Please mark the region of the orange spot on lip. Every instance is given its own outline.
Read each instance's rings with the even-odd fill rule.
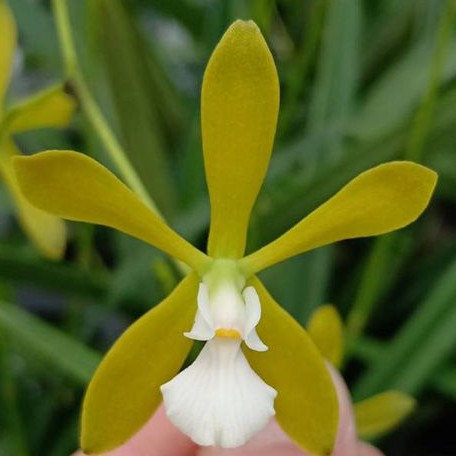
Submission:
[[[239,331],[235,329],[230,329],[220,328],[215,331],[215,335],[218,337],[226,338],[241,339],[241,335]]]

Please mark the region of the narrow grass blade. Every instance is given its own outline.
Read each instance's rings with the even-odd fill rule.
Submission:
[[[21,343],[25,350],[36,355],[49,364],[50,368],[54,368],[67,375],[82,386],[87,384],[100,360],[100,356],[95,352],[81,343],[16,306],[0,301],[0,330],[9,333],[12,339]]]

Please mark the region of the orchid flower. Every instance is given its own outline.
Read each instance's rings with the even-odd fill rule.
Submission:
[[[24,230],[41,253],[46,257],[52,259],[59,259],[63,255],[66,243],[66,232],[64,223],[61,219],[46,213],[30,204],[24,197],[19,188],[11,163],[11,157],[20,154],[19,150],[11,135],[34,129],[52,127],[66,127],[69,123],[75,107],[75,101],[63,91],[63,87],[59,85],[46,90],[18,104],[7,109],[4,105],[5,96],[11,75],[14,62],[16,43],[16,27],[14,18],[5,0],[0,0],[0,149],[0,176],[3,180],[14,201],[19,220]]]
[[[242,445],[265,426],[274,414],[281,427],[298,445],[317,455],[331,454],[338,426],[337,396],[323,358],[303,328],[274,301],[256,275],[259,271],[295,255],[339,240],[383,234],[413,222],[427,206],[436,182],[436,175],[432,170],[411,162],[390,162],[361,173],[325,203],[276,240],[255,252],[244,256],[249,218],[267,169],[273,145],[279,106],[279,83],[273,58],[261,33],[253,21],[236,21],[225,33],[209,60],[202,85],[201,116],[204,160],[211,207],[210,229],[207,254],[195,248],[174,231],[135,194],[107,169],[89,157],[73,151],[48,151],[25,158],[15,158],[14,165],[20,187],[32,204],[59,217],[113,227],[150,244],[187,264],[192,270],[166,299],[133,324],[117,341],[102,361],[88,388],[83,405],[81,447],[87,454],[104,452],[123,444],[150,418],[163,399],[170,421],[200,445],[235,447]],[[204,347],[193,364],[178,374],[194,340],[206,341]]]
[[[278,425],[275,420],[271,420],[266,427],[243,446],[233,449],[224,449],[216,447],[201,447],[195,444],[170,423],[164,411],[164,407],[160,406],[156,412],[140,430],[122,446],[103,454],[103,456],[256,456],[314,456],[293,443]],[[330,367],[329,370],[338,395],[339,407],[339,423],[335,445],[331,456],[385,456],[381,452],[365,442],[358,441],[353,411],[348,390],[343,380],[336,370]],[[86,456],[84,452],[78,451],[72,456]]]

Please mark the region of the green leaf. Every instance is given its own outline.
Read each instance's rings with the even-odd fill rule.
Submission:
[[[2,405],[0,411],[0,424],[1,428],[0,435],[0,454],[20,456],[27,456],[28,452],[24,429],[19,410],[19,398],[16,378],[13,367],[13,356],[11,356],[11,348],[9,342],[9,338],[3,334],[0,340],[0,401]]]
[[[9,333],[12,339],[18,341],[26,348],[27,352],[34,353],[50,366],[69,376],[76,382],[82,385],[87,384],[100,360],[99,355],[85,345],[16,306],[0,301],[0,330]]]
[[[121,0],[97,0],[92,6],[94,13],[94,27],[97,32],[97,40],[100,50],[97,58],[104,67],[121,133],[128,155],[144,184],[156,201],[158,206],[168,217],[171,213],[175,202],[174,188],[166,155],[167,147],[175,144],[181,122],[181,109],[177,104],[176,94],[165,73],[161,63],[145,40],[134,19]]]
[[[46,6],[39,2],[30,2],[26,0],[9,1],[20,31],[20,38],[21,46],[26,58],[30,59],[35,65],[38,61],[40,69],[51,69],[55,72],[60,66],[60,58],[59,45],[53,24],[52,17],[49,13]]]
[[[373,140],[389,134],[399,127],[404,125],[426,91],[428,87],[429,72],[424,70],[429,66],[432,54],[434,50],[432,43],[427,40],[421,40],[403,57],[394,65],[388,68],[386,74],[376,82],[365,97],[363,105],[352,122],[351,130],[357,138],[363,140]],[[446,58],[438,82],[444,83],[452,79],[456,73],[456,40],[454,36],[448,47]]]
[[[401,329],[394,339],[390,342],[356,386],[354,393],[357,398],[365,397],[387,388],[397,389],[415,395],[431,380],[435,371],[439,368],[443,361],[451,355],[456,346],[456,308],[454,304],[456,297],[456,264],[454,260],[414,314]]]
[[[323,45],[317,73],[309,108],[309,130],[314,131],[322,130],[329,122],[338,128],[351,116],[354,106],[354,97],[359,77],[359,50],[361,27],[361,6],[359,0],[334,0],[330,2],[324,30]],[[341,142],[341,137],[339,133],[324,151],[331,156],[340,152]]]
[[[363,337],[358,339],[351,354],[369,366],[375,364],[376,360],[381,356],[384,351],[388,349],[385,343],[372,339]],[[435,390],[448,397],[456,401],[456,369],[453,365],[452,367],[451,362],[444,366],[431,378],[432,386]]]

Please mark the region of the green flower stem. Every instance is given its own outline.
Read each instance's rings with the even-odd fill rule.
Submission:
[[[78,98],[85,113],[92,126],[99,136],[105,147],[122,176],[127,183],[156,214],[162,217],[156,205],[146,190],[143,184],[132,166],[119,142],[109,126],[88,87],[83,76],[78,60],[72,36],[67,5],[65,0],[52,0],[53,8],[58,30],[67,77],[74,83]]]
[[[66,74],[69,80],[73,82],[80,103],[89,121],[104,145],[125,181],[138,196],[161,218],[164,218],[155,203],[148,193],[141,180],[128,159],[126,154],[102,113],[90,91],[82,73],[77,56],[71,30],[68,8],[65,0],[52,0],[53,9],[59,35]],[[175,264],[178,270],[184,275],[188,273],[188,267],[179,261],[175,260]]]
[[[432,56],[427,90],[414,116],[404,155],[404,159],[420,162],[422,157],[426,139],[430,129],[432,118],[437,100],[440,78],[454,22],[454,18],[456,11],[456,0],[447,0],[441,18],[437,31],[436,44],[436,49]],[[355,340],[362,334],[380,295],[384,288],[383,284],[385,275],[393,253],[392,246],[397,238],[397,233],[393,233],[387,236],[383,236],[376,240],[373,248],[367,261],[367,265],[352,308],[347,320],[348,349],[352,348]]]

